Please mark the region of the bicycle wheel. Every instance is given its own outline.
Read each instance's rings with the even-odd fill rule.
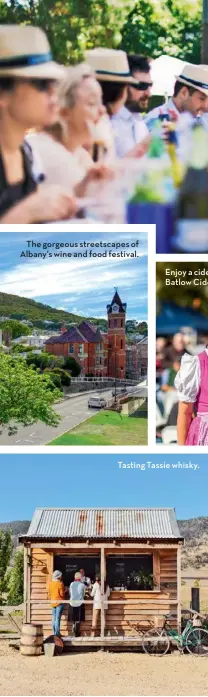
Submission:
[[[196,627],[191,629],[186,638],[186,643],[185,645],[187,649],[191,654],[199,656],[208,656],[208,631],[200,627]]]
[[[142,645],[144,652],[150,655],[163,656],[168,652],[170,645],[170,640],[168,635],[159,631],[156,629],[151,629],[143,636]]]

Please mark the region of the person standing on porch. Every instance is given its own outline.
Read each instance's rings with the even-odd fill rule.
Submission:
[[[91,579],[85,575],[85,571],[84,569],[80,569],[81,578],[81,582],[85,584],[84,585],[88,588],[91,587]]]
[[[53,573],[52,580],[49,585],[48,594],[51,601],[52,609],[52,622],[53,634],[60,637],[60,627],[61,617],[64,609],[64,605],[61,601],[65,599],[65,591],[64,584],[62,580],[62,571],[55,570]]]
[[[91,596],[93,599],[93,606],[92,623],[92,627],[91,636],[95,637],[99,619],[101,610],[101,582],[100,575],[97,573],[95,582],[92,587]],[[108,606],[107,601],[110,595],[110,589],[109,585],[105,582],[104,593],[104,610],[107,610]]]
[[[80,623],[85,621],[85,614],[84,599],[86,587],[82,581],[82,577],[80,572],[76,572],[74,576],[74,581],[70,585],[69,591],[70,603],[71,609],[70,618],[73,624],[73,635],[76,637],[80,636]]]

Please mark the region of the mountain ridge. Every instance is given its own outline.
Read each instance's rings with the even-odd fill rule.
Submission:
[[[182,520],[178,520],[179,529],[181,534],[185,539],[185,543],[182,549],[182,570],[190,567],[196,569],[208,566],[208,516],[199,516],[199,517]],[[0,529],[4,530],[11,529],[14,546],[16,547],[18,543],[18,536],[26,534],[31,521],[25,520],[19,521],[12,521],[5,523],[0,523]]]

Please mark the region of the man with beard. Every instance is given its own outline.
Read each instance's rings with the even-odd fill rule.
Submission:
[[[137,82],[137,86],[129,85],[128,90],[128,96],[126,106],[130,112],[136,116],[141,120],[142,116],[148,110],[150,95],[151,97],[151,90],[152,84],[150,72],[150,65],[147,58],[143,56],[129,54],[128,57],[129,66],[131,74]]]
[[[148,135],[148,129],[143,118],[144,113],[148,108],[152,85],[150,73],[150,65],[146,57],[137,55],[127,55],[130,73],[137,83],[128,85],[127,100],[123,106],[113,115],[111,120],[114,131],[116,134],[116,153],[118,157],[137,157],[140,153],[138,146],[141,142],[145,140]]]

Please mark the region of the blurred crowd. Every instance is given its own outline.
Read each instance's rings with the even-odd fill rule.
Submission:
[[[168,103],[148,113],[152,85],[151,76],[151,61],[143,56],[129,55],[122,51],[104,48],[94,48],[88,52],[84,63],[74,66],[62,66],[53,61],[47,38],[42,30],[33,26],[0,25],[0,223],[29,223],[54,221],[83,216],[83,210],[90,209],[90,200],[96,201],[102,191],[106,192],[107,199],[116,199],[116,185],[112,186],[112,181],[121,180],[125,189],[128,178],[128,162],[137,164],[149,147],[154,122],[168,113],[175,121],[184,113],[194,120],[200,113],[207,129],[208,95],[208,67],[188,65],[177,78],[173,95]],[[122,206],[122,195],[117,206]]]

